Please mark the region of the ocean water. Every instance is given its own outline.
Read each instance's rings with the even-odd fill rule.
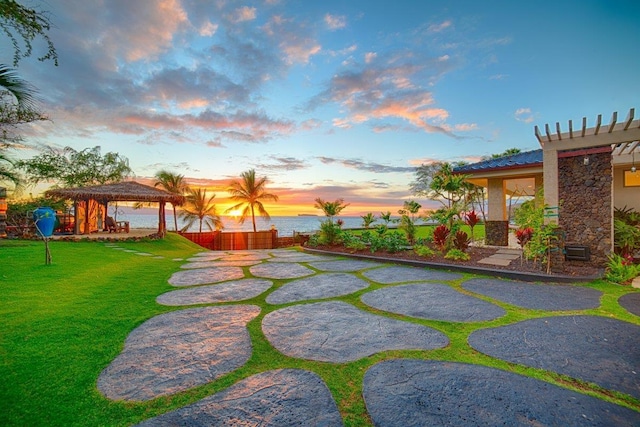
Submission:
[[[272,216],[270,221],[266,221],[260,217],[256,217],[256,226],[258,230],[270,230],[273,224],[278,231],[279,237],[292,237],[294,232],[310,233],[319,230],[320,222],[327,218],[323,216]],[[144,228],[157,229],[158,223],[158,216],[157,211],[144,210],[146,211],[125,208],[120,210],[117,216],[117,221],[129,221],[131,228]],[[241,226],[233,217],[222,217],[224,227],[224,231],[252,231],[252,225],[250,217]],[[359,217],[351,217],[346,216],[337,218],[344,220],[343,228],[358,228],[362,227],[362,219]],[[170,232],[174,230],[174,218],[170,206],[166,212],[166,218],[167,228]],[[184,222],[178,219],[178,229],[184,227]],[[188,231],[197,232],[199,225],[197,224]],[[203,231],[210,231],[205,227],[203,226]]]

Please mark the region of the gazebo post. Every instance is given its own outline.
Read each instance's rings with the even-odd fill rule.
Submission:
[[[165,202],[163,201],[159,201],[159,214],[158,219],[159,223],[158,224],[158,234],[164,237],[166,233],[165,212]]]

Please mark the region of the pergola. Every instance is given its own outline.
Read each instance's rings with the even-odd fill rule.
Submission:
[[[159,203],[158,214],[158,234],[164,236],[166,231],[165,206],[167,202],[177,205],[183,204],[185,200],[184,196],[173,194],[166,191],[135,182],[131,181],[117,183],[73,188],[53,189],[46,192],[48,196],[73,200],[75,208],[75,230],[74,234],[79,234],[79,222],[78,213],[80,204],[84,204],[85,213],[84,220],[85,224],[84,229],[84,234],[89,234],[91,231],[89,224],[90,219],[89,208],[91,201],[96,202],[106,208],[109,202],[134,202],[155,203]]]
[[[587,129],[587,119],[583,116],[581,128],[574,130],[572,120],[568,121],[568,131],[561,132],[560,124],[556,122],[555,133],[551,133],[549,124],[545,124],[545,135],[540,134],[540,129],[536,125],[534,132],[543,150],[543,169],[545,202],[550,206],[558,206],[559,199],[558,188],[559,181],[558,170],[558,159],[562,157],[564,152],[570,151],[573,156],[583,156],[586,160],[590,154],[607,153],[621,157],[616,161],[631,163],[634,156],[640,154],[640,119],[634,119],[635,109],[631,108],[625,121],[618,123],[618,113],[614,112],[608,125],[602,123],[602,114],[598,115],[595,126]]]

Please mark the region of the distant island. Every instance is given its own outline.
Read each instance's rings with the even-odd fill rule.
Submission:
[[[298,216],[303,216],[316,217],[319,215],[313,214],[298,214]]]

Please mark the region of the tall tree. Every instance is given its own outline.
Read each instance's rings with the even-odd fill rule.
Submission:
[[[154,183],[154,187],[160,187],[170,193],[178,195],[183,195],[187,192],[189,188],[185,180],[184,175],[174,173],[164,170],[160,170],[155,176],[156,181]],[[178,230],[176,210],[176,204],[172,203],[174,220],[175,229],[176,233]]]
[[[264,206],[262,201],[278,201],[278,196],[267,192],[266,188],[267,180],[267,176],[257,179],[254,168],[241,173],[241,180],[235,180],[231,182],[227,190],[230,194],[230,199],[239,203],[232,206],[224,212],[228,213],[235,210],[242,209],[239,221],[242,225],[250,214],[252,220],[253,232],[257,232],[255,217],[255,213],[256,209],[261,216],[269,221],[270,216]]]
[[[32,42],[39,36],[44,40],[47,46],[47,53],[38,58],[40,61],[53,60],[55,65],[58,66],[58,58],[56,50],[48,35],[52,25],[47,12],[41,11],[23,6],[14,0],[2,0],[0,3],[0,28],[11,41],[14,49],[13,65],[17,66],[21,58],[29,57],[32,53]]]
[[[220,230],[224,228],[221,218],[217,213],[217,209],[213,201],[216,196],[215,193],[207,199],[207,191],[200,188],[189,188],[186,197],[186,204],[180,214],[181,218],[186,222],[181,231],[186,231],[199,220],[199,232],[202,232],[203,224],[210,230]]]
[[[21,124],[48,119],[38,110],[35,100],[35,88],[17,76],[14,71],[4,64],[0,64],[0,183],[11,182],[18,188],[21,183],[20,175],[15,171],[12,161],[5,151],[22,141],[22,137],[16,132],[16,127]],[[47,53],[37,59],[42,61],[50,59],[58,66],[57,53],[53,44],[48,35],[51,24],[47,13],[23,6],[14,0],[1,0],[0,5],[0,30],[10,39],[14,49],[13,66],[17,66],[20,59],[30,56],[32,52],[32,43],[37,37],[41,37],[46,43],[48,48]]]
[[[69,187],[104,184],[120,182],[130,176],[133,172],[129,166],[128,159],[115,152],[111,152],[101,155],[101,147],[99,146],[78,151],[70,147],[60,151],[49,148],[42,154],[30,159],[17,162],[18,167],[24,169],[30,182],[34,184],[44,181],[56,181],[63,187]]]

